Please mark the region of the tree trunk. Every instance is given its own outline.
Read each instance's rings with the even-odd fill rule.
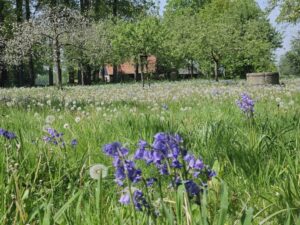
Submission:
[[[84,84],[86,85],[90,85],[91,83],[91,67],[88,65],[86,65],[85,68],[85,70],[83,74],[84,74]]]
[[[105,65],[103,65],[101,71],[101,77],[102,81],[105,81]]]
[[[135,67],[134,80],[137,81],[138,73],[139,64],[137,63],[136,62]]]
[[[115,22],[117,17],[118,11],[118,0],[113,0],[113,16]]]
[[[15,76],[15,82],[17,85],[18,87],[23,86],[24,82],[23,81],[23,70],[24,66],[22,62],[21,62],[20,66],[17,66],[15,72],[14,70]],[[23,12],[22,8],[23,4],[23,0],[16,0],[16,6],[15,11],[16,9],[16,14],[17,22],[19,22],[19,23],[23,21]]]
[[[75,78],[75,72],[73,68],[69,68],[68,70],[69,74],[69,84],[74,84]]]
[[[20,65],[16,66],[15,75],[15,84],[18,86],[16,87],[20,87],[24,85],[24,70],[23,72],[24,66],[22,61]]]
[[[4,65],[0,65],[0,87],[5,87],[7,85],[8,81],[8,73]]]
[[[99,69],[98,70],[94,70],[93,73],[93,82],[95,83],[99,83],[100,79],[100,76],[99,78],[101,71]]]
[[[118,7],[118,0],[113,0],[112,10],[113,14],[113,22],[115,25],[117,21]],[[118,70],[117,65],[116,66],[114,62],[113,67],[113,80],[114,82],[118,82],[119,80],[118,74]]]
[[[49,66],[48,72],[49,80],[49,86],[53,86],[54,82],[53,81],[53,66],[51,66],[53,65]]]
[[[56,84],[59,89],[62,89],[62,77],[61,64],[60,51],[59,42],[57,38],[56,37],[55,44],[55,54],[56,58],[55,60],[57,72],[57,82]]]
[[[16,12],[17,22],[22,22],[23,18],[23,12],[22,8],[23,4],[23,0],[16,0],[16,10],[15,8]]]
[[[29,52],[29,84],[30,86],[34,86],[35,84],[35,80],[34,63],[32,53],[32,49],[30,49]],[[29,21],[31,16],[30,5],[30,0],[25,0],[26,17],[26,20]]]
[[[191,78],[195,77],[194,76],[194,69],[193,60],[191,60]]]
[[[141,73],[142,87],[144,88],[145,83],[144,82],[144,63],[142,63],[141,66]]]
[[[80,65],[80,84],[82,85],[86,84],[84,82],[84,75],[85,71],[83,65]]]
[[[78,69],[77,74],[77,83],[78,85],[81,84],[81,66],[79,64],[79,67],[80,69]]]
[[[148,60],[145,66],[146,67],[146,71],[147,81],[149,86],[149,88],[151,84],[150,83],[150,75],[148,69]]]
[[[113,64],[113,81],[115,82],[119,82],[119,81],[118,66],[115,64]]]
[[[85,13],[89,8],[90,7],[90,3],[89,0],[80,0],[80,3],[81,13]]]
[[[218,82],[219,81],[218,74],[218,61],[214,60],[214,71],[215,81]]]
[[[26,17],[27,22],[29,20],[31,15],[30,8],[30,0],[25,0],[25,3]]]
[[[35,78],[34,65],[33,58],[30,50],[29,55],[30,53],[29,60],[29,82],[30,86],[35,86],[35,80],[36,76]]]
[[[95,0],[94,3],[94,7],[95,19],[96,21],[100,20],[101,16],[101,0]]]

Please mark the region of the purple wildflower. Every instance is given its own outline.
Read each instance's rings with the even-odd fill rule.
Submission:
[[[194,196],[199,194],[201,190],[201,189],[198,184],[197,184],[192,180],[187,180],[189,181],[185,181],[184,185],[185,185],[186,190],[190,196]]]
[[[15,133],[11,132],[8,131],[2,128],[0,128],[0,136],[2,136],[9,140],[16,138],[16,137]]]
[[[71,146],[74,147],[76,147],[78,143],[79,142],[75,139],[74,138],[71,142]]]
[[[143,210],[143,207],[147,207],[148,205],[145,198],[144,197],[143,192],[139,190],[136,190],[133,195],[133,200],[136,210],[141,211]]]
[[[168,168],[166,164],[161,164],[163,165],[159,165],[157,166],[161,175],[169,175],[169,173]]]
[[[182,164],[176,159],[172,161],[171,166],[171,167],[179,169],[182,168]]]
[[[137,189],[133,192],[133,194],[132,199],[133,197],[133,203],[134,205],[136,210],[141,211],[142,211],[144,207],[148,207],[148,204],[143,194],[143,192]],[[125,189],[123,194],[119,200],[119,202],[125,205],[126,205],[130,204],[131,200],[130,199],[130,194],[128,188],[127,190]]]
[[[207,173],[208,179],[210,179],[215,176],[216,176],[216,172],[214,170],[208,169],[207,168]]]
[[[155,178],[149,178],[145,180],[147,181],[146,182],[147,186],[152,186],[154,183],[155,182],[158,180]]]
[[[126,148],[122,147],[121,143],[117,142],[112,142],[114,143],[106,144],[103,148],[103,150],[105,154],[112,157],[125,156],[127,155],[129,151]]]
[[[248,116],[251,117],[253,116],[255,103],[254,101],[248,94],[244,93],[241,95],[241,99],[237,100],[236,103],[243,113],[244,113]]]
[[[123,194],[119,200],[119,202],[125,205],[126,205],[130,204],[130,194],[127,192]]]
[[[47,128],[47,131],[49,135],[48,136],[44,136],[43,138],[44,142],[49,143],[56,145],[61,144],[61,147],[65,147],[65,143],[63,139],[63,133],[59,133],[59,132],[52,128]]]

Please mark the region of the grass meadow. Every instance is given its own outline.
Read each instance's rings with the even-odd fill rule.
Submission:
[[[224,82],[216,83],[198,80],[191,81],[154,83],[143,89],[140,84],[121,84],[84,87],[66,87],[61,91],[54,88],[40,88],[0,89],[0,128],[16,133],[16,138],[9,140],[0,135],[0,224],[28,224],[32,225],[69,224],[152,224],[247,225],[251,224],[288,225],[300,225],[300,79],[284,80],[285,86],[248,86],[241,82]],[[205,163],[216,172],[216,176],[209,180],[205,189],[201,193],[199,202],[191,201],[181,184],[176,190],[168,185],[169,180],[161,175],[153,175],[161,178],[159,185],[155,184],[148,190],[152,200],[147,199],[155,211],[155,216],[149,214],[147,210],[137,211],[132,204],[122,205],[119,201],[122,190],[114,181],[114,169],[111,158],[103,153],[102,146],[117,140],[130,150],[129,157],[136,151],[138,141],[142,139],[152,143],[154,135],[159,132],[178,133],[184,139],[183,146],[196,155],[200,155]],[[255,101],[254,116],[250,118],[242,112],[236,103],[242,93],[248,93]],[[49,126],[63,133],[64,146],[47,143],[43,139]],[[95,180],[90,177],[90,167],[100,163],[108,167],[108,175]],[[143,170],[143,174],[153,174],[152,169],[142,161],[136,165]],[[73,146],[69,143],[75,139],[78,143]],[[136,184],[139,189],[141,184]]]

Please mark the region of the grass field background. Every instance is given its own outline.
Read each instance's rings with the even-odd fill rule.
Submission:
[[[42,88],[0,89],[0,127],[16,133],[17,138],[9,141],[0,136],[0,224],[206,224],[271,224],[300,225],[300,79],[284,80],[285,86],[248,86],[240,82],[221,82],[217,84],[207,81],[196,80],[190,81],[153,83],[150,87],[142,88],[140,84],[107,85],[86,87],[66,87],[61,92],[54,88]],[[209,184],[207,192],[203,194],[201,204],[186,204],[187,197],[179,191],[164,188],[164,200],[158,198],[156,204],[160,214],[156,219],[150,218],[143,212],[137,212],[129,206],[123,206],[118,202],[121,190],[114,182],[114,169],[111,165],[111,159],[104,155],[101,149],[103,145],[115,141],[121,142],[131,150],[130,155],[137,149],[137,142],[142,139],[152,142],[154,135],[158,132],[178,133],[183,137],[186,148],[198,155],[216,171],[217,175]],[[254,119],[247,118],[236,105],[236,101],[242,93],[248,93],[255,101]],[[63,133],[67,147],[63,148],[43,142],[46,127],[51,127]],[[109,175],[98,181],[90,178],[89,168],[98,162],[109,167]],[[71,147],[70,143],[75,138],[78,142],[77,147]],[[141,163],[140,167],[147,172],[147,167]]]

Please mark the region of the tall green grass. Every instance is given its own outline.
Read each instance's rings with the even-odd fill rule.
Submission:
[[[242,225],[257,224],[300,225],[300,94],[293,95],[295,105],[287,109],[280,109],[273,101],[258,101],[256,105],[255,120],[250,122],[236,107],[235,100],[231,97],[221,101],[206,99],[196,99],[172,101],[165,102],[169,109],[164,111],[159,104],[156,110],[150,110],[154,107],[151,103],[125,102],[104,103],[105,112],[97,112],[96,109],[87,105],[84,110],[90,114],[85,116],[80,112],[67,110],[53,111],[51,107],[39,107],[31,106],[29,111],[26,107],[8,107],[0,104],[0,127],[16,132],[18,140],[8,141],[0,136],[0,224],[152,224],[190,224],[213,225],[238,224]],[[207,191],[203,193],[201,205],[189,204],[184,190],[180,188],[174,193],[164,189],[164,199],[157,203],[163,212],[156,220],[141,212],[134,212],[131,207],[122,206],[118,201],[120,193],[113,180],[113,168],[110,167],[108,177],[99,181],[90,179],[88,172],[90,166],[96,163],[100,163],[110,166],[112,162],[100,152],[103,145],[113,141],[119,141],[129,146],[133,153],[136,148],[135,144],[141,138],[151,141],[154,134],[161,131],[179,133],[183,136],[187,148],[203,157],[204,161],[217,171],[217,177],[212,180]],[[45,134],[42,129],[45,124],[45,118],[49,115],[54,115],[56,119],[51,126],[64,133],[66,142],[76,137],[78,145],[75,149],[70,147],[59,148],[45,144],[41,139]],[[75,116],[81,116],[81,122],[75,123]],[[67,129],[62,128],[66,122],[71,126]],[[184,107],[192,107],[186,111],[180,110]],[[135,112],[129,110],[135,107]],[[117,112],[112,112],[115,107]]]

